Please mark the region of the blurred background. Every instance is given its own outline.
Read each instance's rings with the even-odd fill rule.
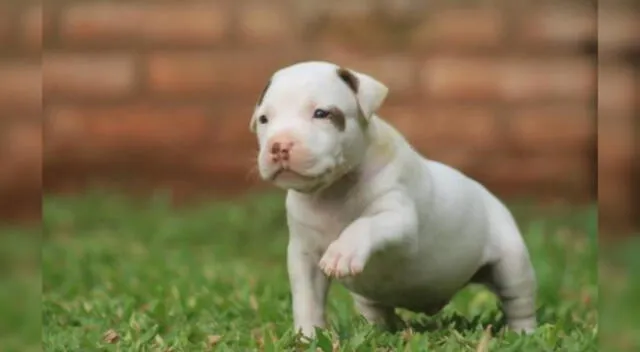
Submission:
[[[3,130],[0,176],[1,212],[6,219],[39,218],[40,192],[53,193],[81,192],[89,187],[113,187],[143,196],[159,189],[170,189],[176,202],[256,191],[266,188],[250,170],[257,144],[247,127],[256,98],[271,74],[278,68],[308,59],[328,60],[373,75],[390,86],[390,95],[380,114],[394,124],[424,155],[453,165],[483,182],[501,196],[567,202],[586,202],[596,200],[597,157],[596,108],[597,89],[596,12],[591,1],[482,1],[462,2],[405,0],[373,1],[255,1],[51,1],[45,9],[38,3],[14,0],[3,4],[0,39],[8,55],[1,63]],[[631,185],[623,166],[631,164],[626,142],[614,137],[601,141],[601,157],[610,161],[609,203],[613,214],[628,221],[631,217]],[[600,74],[615,90],[600,102],[610,116],[631,116],[633,101],[630,63],[613,59]],[[634,21],[624,10],[610,20],[616,25],[609,37],[611,50],[620,50],[637,38],[630,34]],[[42,42],[46,51],[44,66],[39,61]]]
[[[269,189],[251,170],[257,145],[247,126],[256,98],[273,71],[302,60],[327,60],[372,75],[388,85],[391,93],[379,114],[397,127],[426,156],[455,166],[479,180],[505,199],[527,199],[542,203],[587,204],[599,201],[601,234],[617,238],[630,234],[640,215],[638,182],[632,182],[639,163],[633,147],[638,103],[637,57],[640,27],[634,1],[608,1],[597,14],[595,1],[577,0],[552,1],[338,0],[200,0],[166,1],[124,0],[51,0],[44,6],[36,0],[5,0],[0,3],[0,219],[13,223],[39,224],[43,194],[79,194],[98,187],[143,197],[168,190],[175,205],[256,193]]]

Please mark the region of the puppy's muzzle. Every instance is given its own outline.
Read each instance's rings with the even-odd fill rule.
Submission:
[[[307,152],[303,147],[287,134],[272,137],[266,147],[268,152],[267,157],[273,171],[269,179],[273,181],[281,175],[285,175],[297,177],[303,179],[311,178],[300,171],[300,169],[305,167],[305,162],[308,158]]]

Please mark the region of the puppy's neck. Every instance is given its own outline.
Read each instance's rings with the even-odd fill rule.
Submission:
[[[388,124],[374,114],[369,122],[366,132],[366,140],[367,146],[363,155],[361,162],[353,167],[338,179],[326,187],[315,192],[309,195],[316,199],[332,199],[336,200],[348,198],[359,185],[365,185],[373,179],[393,161],[397,157],[399,145],[397,139],[399,133]]]
[[[361,181],[366,182],[374,178],[383,170],[401,155],[402,143],[403,136],[385,121],[376,115],[371,118],[369,129],[367,130],[368,146],[361,163],[358,167]]]
[[[402,137],[394,128],[385,121],[376,115],[374,115],[371,119],[369,127],[367,130],[368,146],[363,162],[364,166],[372,166],[367,164],[385,165],[395,158],[400,146],[398,142]]]

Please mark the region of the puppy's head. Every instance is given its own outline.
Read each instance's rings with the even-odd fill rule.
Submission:
[[[366,130],[369,120],[387,96],[388,88],[370,76],[326,62],[302,62],[279,70],[272,76],[258,100],[250,125],[252,131],[257,134],[259,144],[258,167],[261,177],[284,189],[292,189],[302,192],[310,192],[328,185],[359,164],[367,148]]]

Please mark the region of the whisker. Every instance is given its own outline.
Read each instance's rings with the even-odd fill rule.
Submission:
[[[250,157],[251,163],[252,161],[251,166],[247,171],[245,175],[245,179],[255,180],[259,179],[258,159],[259,155],[255,155]]]

